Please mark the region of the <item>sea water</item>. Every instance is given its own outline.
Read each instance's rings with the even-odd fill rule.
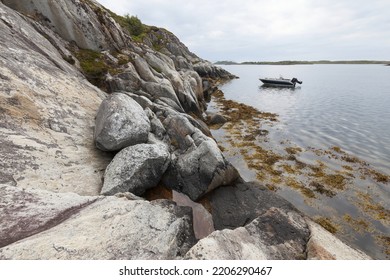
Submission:
[[[382,65],[292,65],[288,66],[276,65],[228,65],[222,67],[240,78],[219,86],[226,98],[252,106],[262,111],[276,113],[279,121],[269,129],[268,146],[286,140],[299,147],[327,150],[333,147],[339,147],[348,154],[358,158],[374,169],[386,175],[390,175],[390,68]],[[364,180],[350,187],[347,191],[338,193],[335,197],[308,202],[301,196],[287,190],[280,190],[280,194],[308,215],[312,216],[325,213],[328,217],[353,214],[357,218],[362,210],[355,206],[353,191],[357,191],[360,195],[366,193],[367,188],[371,188],[379,199],[376,204],[384,207],[385,216],[389,214],[390,194],[389,184],[375,183],[367,187]],[[379,221],[366,219],[370,226],[360,232],[350,233],[350,228],[342,228],[337,234],[345,241],[355,245],[375,258],[389,258],[389,246],[390,232],[388,216]],[[302,86],[298,84],[295,88],[281,88],[263,87],[259,78],[265,77],[274,78],[281,77],[288,78],[296,77],[303,82]],[[246,167],[240,166],[235,166],[241,170]]]

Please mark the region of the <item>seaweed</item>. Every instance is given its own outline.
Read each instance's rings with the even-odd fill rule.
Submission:
[[[334,224],[329,218],[321,217],[315,219],[315,222],[322,226],[322,227],[328,231],[333,234],[337,233],[339,230],[339,226]]]

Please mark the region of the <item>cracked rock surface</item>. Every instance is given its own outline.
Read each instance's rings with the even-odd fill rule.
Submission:
[[[0,249],[0,259],[128,259],[174,259],[182,257],[194,243],[195,239],[192,227],[192,216],[190,208],[177,206],[172,202],[165,200],[150,202],[143,200],[129,200],[125,197],[83,197],[73,194],[54,194],[43,191],[21,191],[17,188],[2,185],[0,189],[2,193],[7,192],[6,199],[0,197],[1,210],[8,216],[5,223],[2,219],[2,242],[7,245]],[[8,244],[10,240],[3,237],[10,233],[11,228],[18,232],[18,228],[25,228],[30,233],[26,236],[21,235],[17,237],[18,241]],[[10,199],[11,195],[20,199],[28,197],[28,201],[15,206]],[[45,227],[44,231],[38,232],[41,225]],[[57,220],[59,216],[63,216],[62,221]],[[32,231],[37,225],[36,234]],[[75,205],[72,212],[67,211]],[[41,200],[40,206],[34,205]],[[50,225],[50,219],[54,221]]]

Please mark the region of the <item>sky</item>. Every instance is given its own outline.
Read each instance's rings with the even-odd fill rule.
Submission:
[[[376,60],[390,60],[390,0],[239,0],[218,0],[214,1],[198,0],[171,0],[167,1],[159,0],[98,0],[102,5],[120,15],[130,14],[136,16],[145,24],[166,28],[173,33],[193,52],[202,58],[214,62],[221,60],[227,60],[239,62],[248,61],[312,60],[357,60],[361,59]]]

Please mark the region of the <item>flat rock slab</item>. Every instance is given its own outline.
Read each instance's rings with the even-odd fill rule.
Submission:
[[[307,223],[311,232],[311,236],[307,248],[308,255],[307,258],[311,260],[367,260],[372,258],[360,251],[350,247],[335,236],[326,230],[318,224],[307,218]]]
[[[304,218],[301,214],[277,208],[270,208],[270,209],[244,227],[240,227],[233,230],[226,229],[221,231],[215,231],[207,237],[199,241],[186,255],[186,259],[233,259],[237,260],[244,259],[271,259],[273,260],[306,259],[306,244],[309,237],[310,233]]]
[[[1,219],[0,228],[0,247],[3,247],[16,241],[46,230],[60,223],[81,209],[97,200],[97,197],[80,196],[72,193],[67,193],[59,194],[47,191],[21,188],[5,185],[0,185],[0,215]]]
[[[124,195],[122,198],[114,197],[104,197],[76,212],[70,217],[59,224],[46,230],[8,245],[0,249],[0,259],[42,259],[46,260],[55,259],[105,259],[181,259],[195,242],[193,230],[191,209],[187,207],[178,207],[175,203],[165,200],[150,202],[142,200],[128,200]],[[43,194],[31,194],[29,200],[34,201]],[[17,231],[16,227],[3,229],[1,234],[10,230]],[[41,212],[35,215],[35,220],[40,220],[38,216],[45,216]],[[14,217],[23,216],[24,211],[20,211],[19,215],[14,213]],[[59,202],[62,196],[66,199],[67,195],[59,194],[58,198]],[[21,207],[16,207],[13,212],[18,212]],[[50,212],[47,208],[45,212]]]

